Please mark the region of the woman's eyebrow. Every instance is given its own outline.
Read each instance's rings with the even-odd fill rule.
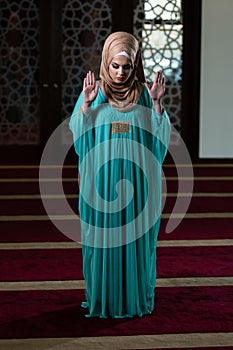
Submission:
[[[127,68],[125,67],[130,67],[132,65],[129,63],[122,65],[122,67]],[[112,64],[113,65],[118,67],[121,66],[117,63],[113,61]]]

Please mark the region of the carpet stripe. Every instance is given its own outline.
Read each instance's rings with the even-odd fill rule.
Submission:
[[[207,213],[186,213],[184,217],[184,219],[192,219],[209,218],[233,218],[233,212],[223,213],[213,212],[215,213],[209,212],[205,212]],[[170,219],[178,219],[183,218],[183,213],[171,213],[173,214],[167,213],[169,214],[162,214],[162,218]]]
[[[43,195],[29,194],[21,194],[17,195],[0,195],[0,200],[18,200],[45,199],[63,199],[64,195],[56,194]],[[201,192],[203,193],[169,193],[163,194],[163,197],[182,197],[183,198],[188,197],[202,197],[206,198],[211,197],[220,197],[224,198],[229,197],[233,197],[233,192],[217,193],[208,193]],[[78,199],[78,194],[65,194],[65,198],[72,199]]]
[[[23,242],[21,243],[0,243],[0,250],[9,250],[16,249],[18,250],[23,249],[27,250],[28,249],[76,249],[82,247],[81,243],[75,242]],[[233,239],[214,239],[212,240],[174,240],[158,241],[157,246],[160,247],[188,247],[221,246],[233,246]]]
[[[50,216],[44,215],[8,215],[6,216],[0,216],[0,221],[41,221],[56,220],[77,220],[79,216],[75,215],[53,215],[49,217]]]
[[[0,169],[33,169],[46,168],[50,169],[59,168],[77,169],[77,165],[67,164],[58,165],[54,164],[47,165],[33,164],[29,165],[21,164],[7,164],[3,165],[0,165]],[[232,168],[233,164],[231,162],[229,163],[207,163],[209,164],[203,163],[199,163],[187,164],[183,163],[175,164],[163,164],[163,168],[178,168],[182,167],[187,168],[193,168],[191,167],[198,168]]]
[[[80,243],[76,242],[38,242],[28,243],[22,242],[24,243],[0,243],[0,250],[8,250],[15,249],[19,250],[24,249],[26,250],[33,249],[75,249],[83,247]],[[233,244],[233,239],[232,241],[232,246]],[[229,244],[224,244],[227,245]]]
[[[208,164],[204,163],[196,163],[189,165],[191,164],[186,164],[182,163],[178,164],[165,164],[167,163],[163,164],[163,168],[179,168],[181,167],[188,168],[192,167],[197,168],[232,168],[233,166],[233,164],[231,163],[211,163]]]
[[[121,336],[120,335],[114,336],[92,337],[59,338],[11,339],[4,339],[0,340],[0,350],[4,350],[8,349],[15,350],[45,350],[49,349],[54,350],[72,350],[77,349],[82,350],[93,349],[98,350],[109,349],[113,350],[132,349],[181,349],[188,348],[211,347],[232,347],[233,333],[188,333],[186,334],[169,334],[151,335]]]
[[[233,197],[233,192],[219,193],[221,192],[215,193],[211,193],[205,192],[207,193],[202,192],[200,193],[196,192],[198,193],[171,193],[163,194],[163,196],[170,197],[204,197],[224,197],[222,198],[229,197]]]
[[[208,174],[204,175],[195,174],[192,176],[186,175],[188,176],[177,176],[176,174],[172,175],[163,174],[162,178],[163,180],[174,181],[195,181],[193,182],[206,181],[210,182],[213,181],[232,181],[233,179],[232,173],[231,175],[206,175]]]
[[[221,180],[227,181],[231,181],[233,180],[233,176],[200,176],[188,177],[190,176],[184,177],[170,176],[166,176],[166,180],[171,181],[177,180],[182,181],[191,181],[189,180],[198,181],[223,181]]]
[[[55,220],[53,221],[60,220],[64,220],[68,221],[73,220],[77,220],[79,216],[75,215],[49,215],[51,216],[43,215],[2,215],[4,216],[0,216],[0,221],[42,221]],[[205,213],[187,213],[186,212],[185,217],[183,213],[175,213],[169,214],[171,213],[162,214],[162,218],[165,219],[183,219],[181,218],[188,219],[217,218],[233,218],[233,212],[217,213],[219,212],[207,212]]]
[[[62,168],[60,167],[67,169],[77,169],[77,165],[38,165],[34,164],[36,165],[0,165],[0,169],[37,169],[41,168],[46,169],[53,169]]]
[[[40,178],[34,177],[36,178],[0,178],[0,183],[16,183],[21,182],[19,183],[27,182],[25,183],[34,182],[39,182],[37,181],[44,182],[60,182],[61,180],[64,182],[77,182],[78,178],[77,177],[73,178],[64,177],[62,178]],[[188,177],[190,176],[184,177],[170,176],[166,176],[166,181],[172,181],[176,180],[183,181],[231,181],[233,180],[233,176],[202,176]]]
[[[0,291],[6,291],[41,290],[70,290],[85,289],[85,280],[67,280],[65,281],[31,281],[5,282],[1,282],[0,287]],[[167,278],[157,279],[156,287],[170,287],[168,288],[177,287],[214,287],[229,286],[233,286],[233,277],[187,277],[185,278]]]
[[[44,182],[61,182],[59,181],[66,182],[77,182],[78,180],[78,178],[71,178],[66,177],[62,178],[41,178],[40,180],[37,178],[2,178],[0,179],[0,183],[24,183],[39,182],[37,181]]]
[[[0,291],[13,291],[42,290],[70,290],[85,289],[85,281],[83,280],[69,280],[65,281],[29,281],[7,282],[1,282],[0,285]]]
[[[78,194],[67,194],[63,195],[55,194],[44,195],[28,194],[29,195],[24,194],[20,194],[18,195],[0,195],[0,200],[23,200],[48,199],[63,199],[64,197],[70,199],[78,199]],[[224,193],[222,197],[229,197],[227,192],[224,196]],[[233,197],[233,192],[232,195]]]
[[[194,246],[192,247],[211,246],[232,246],[233,244],[233,239],[219,239],[213,240],[215,239],[211,240],[174,240],[158,241],[158,247],[187,247]]]

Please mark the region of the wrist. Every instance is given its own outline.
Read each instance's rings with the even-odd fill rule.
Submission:
[[[83,101],[83,106],[90,107],[91,103],[90,101]]]
[[[161,100],[153,99],[152,100],[152,104],[155,111],[160,115],[162,115],[162,114],[164,110],[164,106],[163,108],[162,102]]]
[[[154,104],[161,105],[162,105],[162,103],[161,99],[158,100],[157,98],[153,99],[152,97],[152,101]]]
[[[84,114],[86,115],[88,112],[90,108],[91,104],[90,102],[84,101],[82,105],[82,109]]]

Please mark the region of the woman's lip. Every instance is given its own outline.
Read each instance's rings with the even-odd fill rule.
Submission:
[[[121,80],[120,81],[124,80],[124,77],[117,77],[117,80]]]

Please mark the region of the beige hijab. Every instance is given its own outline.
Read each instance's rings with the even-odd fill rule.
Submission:
[[[126,32],[116,32],[110,35],[109,35],[104,44],[102,55],[102,59],[100,67],[100,86],[109,103],[115,108],[122,111],[126,111],[130,108],[130,104],[135,104],[137,103],[142,90],[145,79],[141,55],[141,51],[137,39],[132,35]],[[122,83],[115,83],[111,78],[109,74],[109,66],[113,57],[123,51],[125,51],[130,57],[133,66],[133,70],[127,81]]]

